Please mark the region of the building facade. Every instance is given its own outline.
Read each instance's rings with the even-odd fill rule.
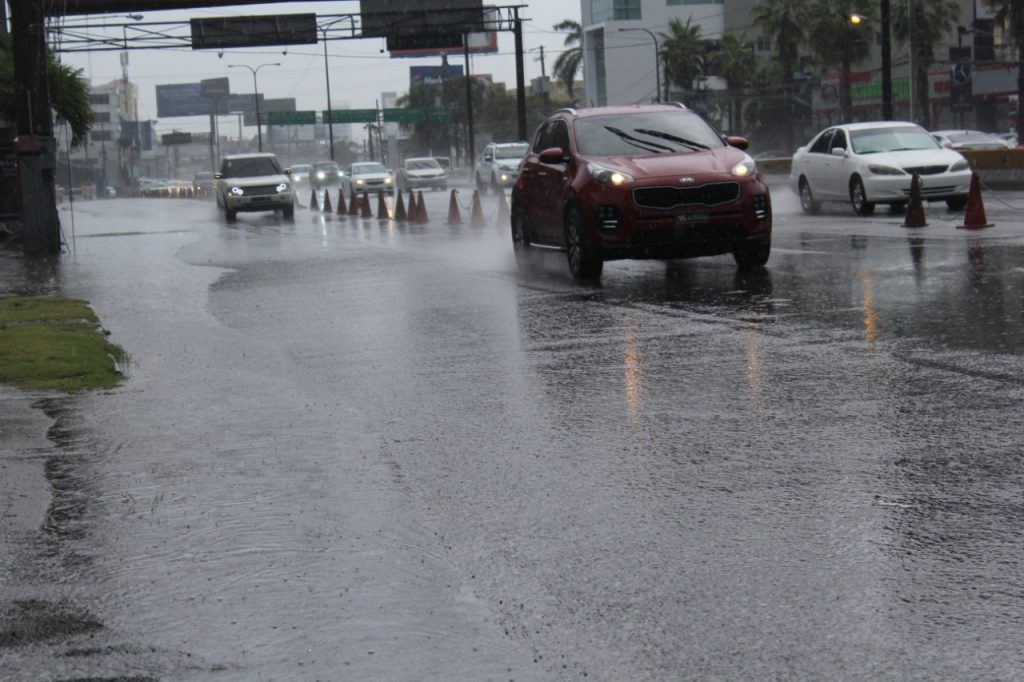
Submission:
[[[584,106],[620,105],[649,102],[657,99],[655,58],[673,17],[700,25],[702,38],[715,42],[727,33],[745,38],[761,64],[774,58],[776,45],[752,21],[753,10],[763,0],[581,0],[585,89]],[[933,127],[977,127],[998,132],[1015,126],[1017,57],[1006,34],[992,21],[992,12],[979,0],[957,0],[960,10],[956,26],[934,47],[935,61],[930,67],[929,104]],[[837,69],[822,68],[806,45],[793,78],[800,121],[809,129],[839,121]],[[852,67],[854,119],[869,120],[881,117],[881,36],[877,19],[864,27],[870,35],[870,57]],[[911,119],[910,49],[893,36],[891,40],[891,67],[895,119]],[[686,88],[671,84],[668,98],[708,107],[707,113],[724,123],[730,117],[716,114],[714,91],[726,86],[721,80],[713,78]],[[952,100],[951,68],[965,59],[970,68],[972,88],[967,100],[956,105]],[[705,87],[711,93],[706,101],[694,102]],[[733,119],[742,134],[743,116],[737,115]],[[665,70],[660,68],[662,97],[665,91]],[[899,11],[900,4],[892,2],[892,11]]]

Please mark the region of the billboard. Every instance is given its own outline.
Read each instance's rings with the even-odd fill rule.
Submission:
[[[416,66],[410,67],[410,87],[419,85],[440,87],[445,79],[450,80],[460,79],[463,75],[463,67],[460,65],[453,65],[449,64],[446,73],[442,66]]]
[[[194,18],[190,20],[191,32],[192,49],[213,49],[300,44],[315,44],[319,41],[315,14],[279,14],[276,15],[203,18]]]
[[[296,111],[296,98],[287,98],[265,99],[261,96],[260,103],[260,115],[263,123],[267,124],[267,114],[271,112],[292,112]],[[245,126],[256,126],[256,113],[254,109],[241,112],[245,114],[243,120]]]
[[[413,8],[408,0],[360,0],[361,27],[362,37],[384,37],[416,34],[421,35],[434,34],[441,43],[450,41],[450,35],[484,30],[482,0],[419,0]]]
[[[253,94],[230,94],[226,97],[213,98],[203,95],[203,83],[207,83],[207,89],[210,90],[211,82],[204,82],[156,85],[157,118],[168,118],[190,116],[208,116],[215,113],[214,106],[216,100],[216,114],[241,113],[255,113],[255,107]],[[260,94],[261,109],[263,108],[264,96]],[[212,91],[221,91],[222,86],[217,85]],[[219,79],[209,79],[214,82]]]

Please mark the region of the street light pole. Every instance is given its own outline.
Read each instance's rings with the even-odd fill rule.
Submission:
[[[280,66],[280,63],[267,63],[258,65],[256,68],[246,65],[228,65],[229,68],[247,68],[252,74],[254,86],[254,98],[258,139],[258,148],[261,153],[263,151],[262,144],[262,131],[259,106],[259,94],[257,80],[257,73],[261,68],[269,66]]]
[[[888,121],[893,119],[892,69],[891,56],[890,0],[880,0],[880,27],[882,84],[882,119]]]
[[[619,32],[634,31],[642,31],[648,34],[653,39],[655,54],[655,77],[656,81],[655,94],[655,102],[661,102],[660,91],[661,84],[660,69],[660,57],[657,37],[653,32],[648,29],[641,27],[633,28],[619,28]]]

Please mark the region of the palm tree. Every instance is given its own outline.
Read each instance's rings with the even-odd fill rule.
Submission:
[[[51,104],[58,117],[68,122],[72,132],[71,147],[77,147],[85,143],[92,123],[92,113],[88,100],[88,86],[79,78],[81,71],[60,62],[48,53],[47,73]],[[15,93],[13,86],[9,87],[14,81],[14,69],[11,47],[10,37],[0,35],[0,117],[12,122],[16,119]]]
[[[577,74],[581,69],[583,58],[583,38],[582,27],[579,22],[570,19],[566,19],[553,26],[554,30],[567,33],[563,43],[566,48],[556,59],[553,65],[553,75],[564,84],[571,100],[575,103],[575,98],[573,85]]]
[[[807,0],[762,0],[760,4],[754,6],[752,10],[753,24],[761,28],[765,36],[770,37],[775,45],[777,59],[781,67],[786,100],[792,102],[792,84],[794,71],[799,61],[801,46],[807,43],[810,14]],[[786,143],[789,149],[793,148],[793,125],[786,125]]]
[[[1018,73],[1017,82],[1018,100],[1017,129],[1021,130],[1020,102],[1024,102],[1024,52],[1024,0],[983,0],[984,4],[995,12],[994,21],[1006,28],[1016,48],[1018,61]]]
[[[811,21],[810,46],[823,68],[838,66],[840,70],[839,97],[840,117],[845,122],[850,122],[853,118],[850,76],[852,65],[867,59],[870,53],[869,36],[873,36],[874,0],[818,0],[810,9]],[[854,25],[850,20],[850,16],[855,14],[861,18],[861,23]]]
[[[674,18],[669,21],[669,34],[662,33],[662,42],[660,50],[666,78],[686,91],[693,91],[693,81],[704,74],[704,62],[706,54],[706,44],[701,37],[701,25],[692,23],[692,17],[687,17],[685,24],[680,18]]]
[[[929,84],[928,73],[931,65],[935,60],[935,46],[955,29],[959,15],[959,4],[953,0],[897,0],[893,7],[893,35],[902,43],[911,42],[913,71],[911,75],[912,100],[915,111],[910,112],[912,119],[927,129],[931,126],[931,109],[929,105]]]
[[[737,122],[735,112],[738,95],[750,85],[753,81],[756,70],[756,61],[752,45],[744,35],[725,34],[722,38],[718,51],[713,54],[710,60],[710,64],[714,73],[725,80],[728,88],[730,101],[729,114],[729,123],[730,131],[735,130]]]

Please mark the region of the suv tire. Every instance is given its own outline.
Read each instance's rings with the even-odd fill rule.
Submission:
[[[569,207],[565,214],[565,233],[567,257],[570,272],[575,279],[582,280],[599,279],[602,273],[604,261],[596,251],[585,232],[584,218],[577,207]]]

